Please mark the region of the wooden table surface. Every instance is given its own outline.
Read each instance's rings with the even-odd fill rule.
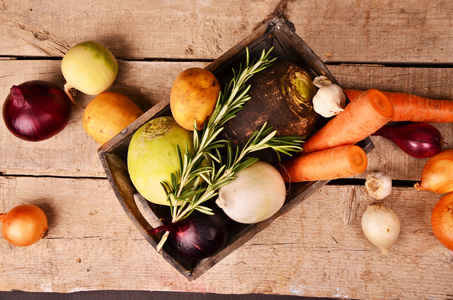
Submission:
[[[389,141],[372,136],[375,148],[369,155],[369,170],[387,171],[398,184],[385,202],[395,210],[401,221],[401,234],[388,255],[383,255],[363,236],[359,218],[370,200],[361,183],[342,185],[331,184],[322,188],[228,256],[199,278],[190,282],[163,259],[141,235],[123,211],[109,184],[97,153],[98,146],[84,131],[81,121],[83,111],[74,107],[69,125],[57,136],[42,142],[25,142],[14,137],[0,122],[0,211],[5,212],[18,204],[33,203],[42,207],[48,216],[50,228],[47,237],[30,247],[17,248],[0,239],[0,291],[72,292],[90,290],[142,290],[240,294],[253,293],[371,299],[453,299],[453,252],[443,247],[433,235],[430,225],[431,210],[441,195],[415,191],[411,184],[419,179],[426,159],[411,158]],[[453,2],[425,0],[378,1],[286,1],[264,0],[238,1],[185,0],[161,1],[67,1],[5,0],[0,2],[0,100],[2,104],[12,85],[35,79],[50,81],[62,86],[64,82],[60,69],[61,58],[70,47],[81,41],[94,40],[105,44],[119,60],[119,76],[111,89],[128,95],[145,111],[168,96],[173,81],[177,74],[186,68],[206,65],[242,40],[263,22],[274,16],[283,16],[293,23],[297,34],[316,52],[344,88],[371,88],[407,92],[438,99],[453,99]],[[446,148],[453,148],[452,124],[436,125],[444,136]],[[92,97],[79,94],[77,99],[86,104]]]

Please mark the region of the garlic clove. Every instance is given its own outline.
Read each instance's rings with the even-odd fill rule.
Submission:
[[[314,110],[323,117],[328,118],[336,115],[344,110],[345,105],[346,101],[346,97],[344,93],[342,88],[335,84],[322,85],[315,95],[312,100]]]
[[[384,199],[386,197],[391,194],[392,188],[392,181],[389,175],[382,172],[372,172],[366,175],[366,179],[365,186],[369,194],[374,198],[378,200]]]
[[[325,76],[322,75],[315,78],[314,77],[313,84],[318,88],[322,88],[320,87],[326,86],[332,84],[332,82]]]

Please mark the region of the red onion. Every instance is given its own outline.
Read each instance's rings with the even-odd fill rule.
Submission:
[[[175,223],[166,224],[156,228],[149,233],[154,234],[161,231],[170,231],[168,238],[173,249],[180,255],[184,257],[196,260],[200,260],[209,257],[221,249],[225,245],[227,237],[227,224],[229,220],[227,216],[220,210],[215,210],[215,215],[208,215],[195,211],[185,219],[179,222]]]
[[[429,124],[421,122],[415,122],[401,125],[393,126],[386,125],[373,134],[389,139],[399,146],[404,152],[413,157],[418,158],[428,158],[440,152],[443,142],[441,134],[437,128]]]
[[[18,138],[29,141],[41,141],[49,138],[55,135],[64,129],[69,121],[71,109],[71,102],[69,98],[62,89],[49,82],[36,80],[25,82],[17,86],[13,85],[3,105],[3,118],[8,130]]]

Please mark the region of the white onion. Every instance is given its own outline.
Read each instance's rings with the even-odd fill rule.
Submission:
[[[387,254],[391,245],[395,242],[399,235],[400,231],[400,222],[398,217],[394,211],[389,207],[386,206],[382,203],[374,203],[368,206],[362,217],[362,228],[364,233],[368,240],[380,249],[383,254]]]
[[[272,216],[283,206],[286,196],[286,187],[282,177],[278,171],[270,164],[262,161],[258,161],[237,173],[233,181],[219,190],[219,197],[216,202],[230,218],[237,222],[247,224],[252,224],[260,222]]]

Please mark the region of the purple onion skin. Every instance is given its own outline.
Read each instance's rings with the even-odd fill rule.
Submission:
[[[221,250],[226,243],[228,234],[227,230],[230,220],[221,210],[213,207],[214,215],[208,215],[195,211],[185,219],[176,223],[165,224],[150,231],[149,234],[155,234],[161,231],[170,231],[168,239],[174,251],[183,257],[195,260],[200,260],[211,256],[218,251]]]
[[[63,130],[69,122],[71,110],[71,101],[64,91],[56,85],[45,81],[34,80],[25,82],[17,86],[13,86],[3,105],[3,119],[9,131],[17,137],[23,140],[36,142],[44,140],[54,136]]]
[[[375,133],[373,135],[381,136],[394,142],[398,146],[407,154],[416,158],[427,158],[433,156],[441,151],[443,139],[438,129],[429,124],[421,122],[417,122],[395,126],[384,126]]]

